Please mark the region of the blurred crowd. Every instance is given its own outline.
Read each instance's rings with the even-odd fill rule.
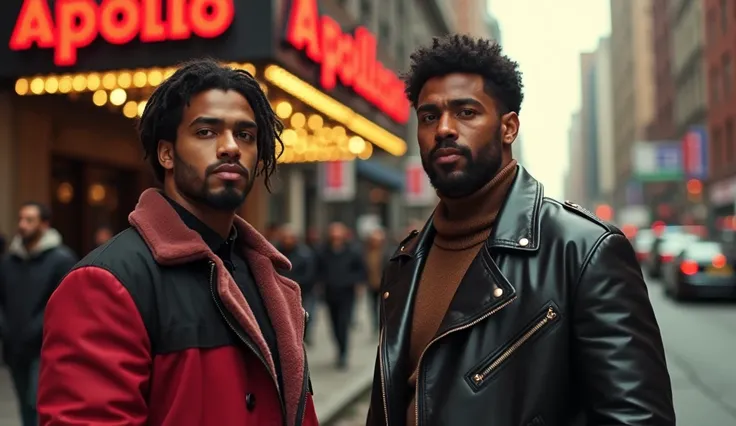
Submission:
[[[373,329],[377,334],[379,324],[378,320],[379,292],[384,266],[395,249],[401,235],[394,238],[378,225],[360,235],[343,223],[334,221],[323,232],[315,228],[309,229],[302,238],[290,224],[272,224],[266,232],[266,237],[291,261],[292,269],[281,273],[301,285],[303,305],[310,316],[305,339],[308,345],[313,344],[309,323],[313,324],[318,305],[323,302],[327,309],[335,343],[337,348],[336,367],[342,369],[347,368],[349,358],[348,349],[356,304],[365,299],[370,305]]]

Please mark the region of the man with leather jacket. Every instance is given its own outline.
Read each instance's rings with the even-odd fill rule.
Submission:
[[[415,51],[406,80],[406,92],[417,113],[419,146],[424,168],[441,200],[422,232],[413,231],[400,245],[388,263],[381,287],[381,333],[367,425],[620,426],[675,426],[670,380],[660,333],[641,272],[629,242],[619,230],[571,202],[563,203],[544,197],[542,185],[512,159],[511,146],[519,132],[519,112],[523,96],[518,64],[504,55],[497,43],[468,36],[453,35],[435,39],[432,45]]]

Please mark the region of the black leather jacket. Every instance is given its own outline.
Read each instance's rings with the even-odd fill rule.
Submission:
[[[494,231],[468,269],[435,336],[421,357],[416,392],[418,425],[466,426],[475,425],[512,426],[674,426],[675,420],[670,382],[660,333],[633,248],[620,231],[572,203],[562,203],[543,197],[543,186],[520,167]],[[412,232],[393,255],[384,275],[381,304],[381,334],[367,425],[405,425],[410,397],[408,355],[413,301],[421,273],[435,233],[430,221],[421,232]]]

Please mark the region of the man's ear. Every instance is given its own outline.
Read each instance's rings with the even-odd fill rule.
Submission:
[[[519,130],[520,124],[518,116],[515,112],[509,112],[501,117],[502,128],[502,132],[501,136],[503,144],[507,145],[511,145],[515,140],[518,134]]]
[[[159,141],[157,153],[159,162],[162,167],[167,170],[172,170],[174,166],[174,144],[171,142],[162,140]]]

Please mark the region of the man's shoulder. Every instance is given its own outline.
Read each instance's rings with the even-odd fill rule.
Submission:
[[[130,276],[147,270],[156,265],[153,255],[140,234],[133,228],[129,228],[116,235],[106,243],[96,248],[86,255],[76,264],[74,269],[86,267],[96,267],[107,270],[122,281],[129,282],[136,281]]]
[[[556,236],[565,240],[578,240],[595,241],[607,235],[612,234],[624,235],[623,233],[614,225],[600,218],[593,213],[582,206],[572,201],[561,201],[546,197],[543,199],[542,208],[540,214],[541,228],[545,234],[551,234]]]

